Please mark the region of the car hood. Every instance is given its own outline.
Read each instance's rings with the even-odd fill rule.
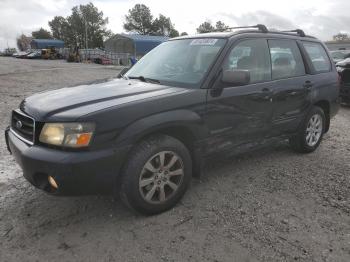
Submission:
[[[33,117],[38,121],[53,121],[63,119],[68,121],[76,119],[84,115],[111,107],[120,106],[124,104],[167,95],[178,92],[184,92],[186,89],[142,82],[138,80],[111,79],[113,80],[96,83],[82,85],[74,87],[69,87],[51,91],[36,94],[29,97],[22,101],[20,109]]]

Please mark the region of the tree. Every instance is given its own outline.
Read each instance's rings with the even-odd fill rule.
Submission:
[[[348,34],[342,33],[338,33],[338,34],[333,36],[333,40],[338,41],[343,41],[350,40],[350,38]]]
[[[213,25],[212,25],[210,21],[207,21],[203,23],[196,29],[198,33],[204,33],[208,32],[216,30],[215,29]]]
[[[210,21],[207,21],[203,23],[196,29],[198,33],[204,33],[214,31],[214,30],[219,31],[224,31],[228,26],[224,23],[221,21],[217,21],[214,27]]]
[[[228,26],[224,23],[221,21],[217,21],[216,24],[216,30],[224,31]]]
[[[49,23],[52,33],[55,38],[63,40],[67,46],[75,46],[77,45],[81,47],[92,48],[96,48],[103,47],[103,43],[104,39],[110,36],[111,32],[105,28],[108,22],[108,18],[104,18],[103,12],[98,10],[92,3],[88,3],[90,4],[76,6],[72,8],[72,14],[66,18],[60,17],[62,16],[57,16],[51,21]]]
[[[55,16],[53,20],[49,21],[49,25],[52,33],[53,38],[62,40],[66,42],[69,34],[69,25],[67,21],[64,17],[60,16]]]
[[[145,35],[148,34],[152,33],[154,29],[153,24],[153,17],[150,10],[146,5],[142,4],[137,4],[131,9],[129,9],[128,15],[125,16],[125,20],[124,27],[125,30],[134,32]]]
[[[188,35],[188,33],[187,32],[183,32],[179,35],[184,36]]]
[[[163,16],[165,15],[160,14],[158,18],[155,19],[152,23],[152,30],[151,34],[158,35],[173,37],[175,37],[179,36],[179,32],[175,29],[173,24],[172,23],[170,18],[168,17]]]
[[[145,35],[159,35],[164,36],[175,37],[179,36],[179,32],[175,28],[174,24],[172,23],[170,18],[163,15],[159,13],[159,17],[154,19],[150,9],[146,5],[140,4],[136,4],[133,8],[129,10],[128,14],[125,17],[124,29],[130,32],[134,32]]]
[[[172,38],[174,37],[178,37],[179,36],[179,32],[175,29],[173,27],[170,31],[169,35],[168,36]]]
[[[42,28],[38,29],[40,30],[34,31],[32,33],[32,37],[35,39],[52,39],[52,36],[50,32]]]
[[[27,36],[23,34],[18,37],[17,38],[16,40],[18,49],[21,51],[26,51],[24,50],[30,49],[30,43],[32,39],[32,38]]]

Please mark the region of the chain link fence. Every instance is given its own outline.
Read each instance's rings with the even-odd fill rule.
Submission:
[[[109,52],[99,49],[79,49],[79,54],[82,61],[91,61],[96,63],[109,64],[117,65],[126,66],[130,65],[130,59],[132,55],[128,53],[119,53]],[[69,58],[68,57],[70,52],[70,48],[61,48],[60,50],[59,48],[59,54],[65,59]]]

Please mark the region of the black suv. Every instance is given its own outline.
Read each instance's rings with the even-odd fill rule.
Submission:
[[[155,214],[173,207],[185,193],[192,176],[199,176],[204,159],[210,158],[214,153],[223,152],[227,154],[253,147],[271,139],[289,139],[292,148],[299,152],[313,152],[319,145],[324,133],[328,131],[331,119],[339,110],[339,83],[337,71],[324,44],[315,38],[305,35],[303,31],[277,32],[268,31],[263,24],[247,28],[230,28],[225,31],[175,38],[160,45],[145,56],[119,79],[36,94],[25,99],[12,114],[11,126],[6,130],[6,140],[10,150],[23,170],[25,178],[35,186],[52,194],[112,193],[117,192],[125,204],[144,214]]]

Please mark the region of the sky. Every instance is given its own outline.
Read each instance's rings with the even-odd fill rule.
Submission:
[[[308,34],[313,35],[323,40],[331,40],[332,36],[340,32],[350,33],[350,0],[292,0],[287,1],[279,0],[217,0],[213,1],[181,0],[170,1],[164,0],[99,0],[95,1],[71,0],[0,0],[0,51],[8,46],[15,47],[15,38],[22,33],[27,34],[42,27],[49,30],[48,21],[55,16],[69,16],[72,6],[91,2],[109,18],[108,28],[114,33],[123,32],[123,23],[128,10],[138,3],[147,5],[155,17],[161,14],[170,17],[176,28],[179,32],[196,33],[196,29],[203,21],[210,21],[214,23],[219,20],[230,26],[245,25],[251,25],[259,23],[264,24],[269,28],[280,29],[290,29],[301,28]]]

